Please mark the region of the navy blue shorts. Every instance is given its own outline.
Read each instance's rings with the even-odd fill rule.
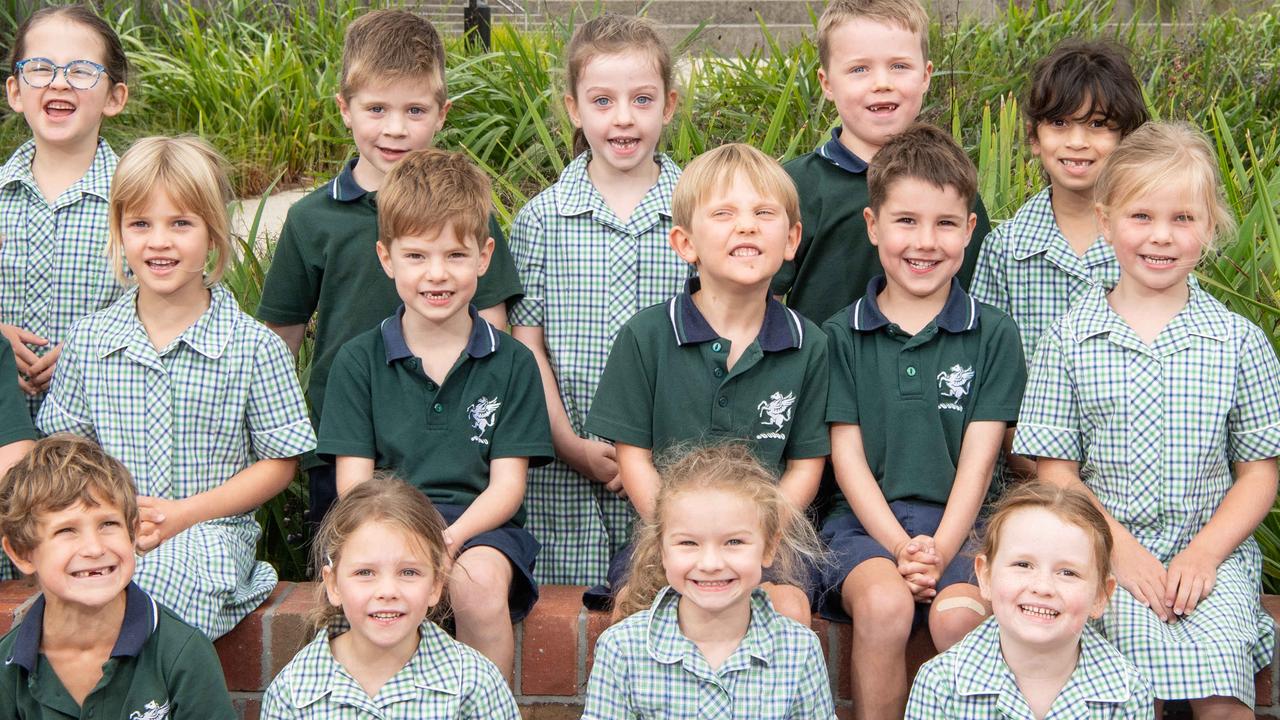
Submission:
[[[538,587],[533,574],[540,543],[525,529],[508,522],[499,528],[479,534],[463,544],[462,551],[478,546],[491,547],[502,553],[513,566],[513,577],[508,596],[509,611],[512,622],[516,623],[526,617],[538,599]],[[439,511],[448,526],[454,523],[467,508],[459,505],[437,503],[433,506]]]
[[[854,513],[833,516],[823,524],[820,535],[830,552],[829,562],[818,573],[817,584],[819,591],[818,612],[826,619],[844,623],[852,621],[842,607],[841,588],[848,575],[861,563],[874,558],[885,558],[897,564],[893,554],[868,534]],[[944,506],[925,502],[900,500],[888,503],[895,517],[909,536],[934,535],[942,518]],[[976,584],[973,565],[975,550],[971,541],[966,541],[960,552],[943,571],[936,586],[938,591],[957,583]],[[920,603],[917,607],[916,624],[927,618],[928,604]]]

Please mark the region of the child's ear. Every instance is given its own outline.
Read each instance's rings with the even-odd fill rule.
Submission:
[[[21,114],[23,105],[21,98],[19,80],[17,75],[12,75],[5,80],[6,95],[8,104],[15,113]]]
[[[339,91],[334,97],[344,124],[347,128],[351,128],[351,115],[349,106],[347,101]]]
[[[1105,239],[1110,242],[1109,238],[1111,233],[1109,215],[1106,208],[1100,203],[1095,203],[1094,208],[1095,216],[1097,220],[1098,227]]]
[[[1101,617],[1107,606],[1117,586],[1117,581],[1114,575],[1109,575],[1099,589],[1099,594],[1089,615],[1091,619],[1097,619]]]
[[[672,228],[669,235],[669,241],[671,246],[675,251],[683,260],[692,265],[696,265],[698,261],[697,251],[693,244],[691,235],[684,227],[677,225]]]
[[[391,258],[390,251],[386,244],[379,239],[375,244],[376,252],[380,263],[386,275],[390,278],[394,280],[394,272],[391,263]]]
[[[664,125],[671,121],[678,106],[678,92],[674,89],[670,89],[667,94],[666,101],[663,113],[663,121]]]
[[[978,554],[974,560],[974,568],[978,583],[981,596],[987,603],[991,603],[991,595],[990,586],[991,580],[990,575],[991,569],[986,554]]]
[[[972,235],[976,227],[976,222],[977,220],[976,213],[971,212],[968,217],[966,225],[966,229],[965,233],[966,237],[965,246],[967,247],[972,238]]]
[[[566,109],[571,121],[575,128],[581,128],[582,124],[576,99],[572,94],[566,93],[563,97]]]
[[[326,596],[330,604],[336,607],[342,607],[341,596],[338,590],[334,573],[334,569],[332,565],[325,565],[321,571],[321,578],[325,588]]]
[[[17,552],[13,547],[8,536],[4,536],[0,541],[4,552],[15,566],[25,575],[33,575],[35,571],[34,564]]]
[[[783,258],[787,261],[793,260],[797,251],[802,235],[802,223],[798,220],[789,230],[788,238]]]
[[[1026,129],[1028,140],[1028,144],[1033,155],[1039,156],[1041,152],[1041,148],[1038,137],[1038,123],[1034,122],[1027,122]]]
[[[819,83],[825,98],[829,101],[833,101],[834,97],[830,85],[829,78],[824,67],[820,67],[817,71],[817,75]]]
[[[921,92],[921,96],[926,95],[929,89],[934,68],[932,61],[925,61],[924,80],[924,86]]]
[[[873,246],[878,246],[876,234],[877,230],[876,225],[876,215],[872,208],[868,206],[863,209],[864,219],[867,229],[868,238]]]
[[[486,237],[480,244],[478,275],[482,276],[486,273],[491,261],[495,245],[495,240],[491,237]]]
[[[128,98],[128,86],[124,83],[114,83],[111,88],[108,95],[108,99],[103,109],[103,115],[107,117],[113,117],[119,114],[123,110]]]

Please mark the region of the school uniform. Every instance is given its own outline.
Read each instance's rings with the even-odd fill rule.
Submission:
[[[539,371],[531,351],[481,318],[474,306],[467,308],[473,325],[466,347],[442,382],[427,376],[420,361],[409,349],[402,330],[404,306],[377,327],[354,338],[338,353],[332,371],[317,453],[328,462],[339,456],[372,458],[376,467],[393,469],[400,478],[424,492],[451,524],[490,484],[490,463],[497,458],[528,458],[531,467],[549,463],[554,452]],[[471,538],[462,547],[492,546],[508,557],[516,571],[509,597],[513,622],[524,618],[538,596],[533,571],[540,546],[524,527],[524,508],[503,526]]]
[[[1026,201],[1013,217],[994,228],[984,241],[970,290],[975,299],[993,306],[1010,315],[1018,326],[1026,359],[1030,363],[1039,338],[1055,320],[1066,314],[1072,300],[1087,288],[1097,285],[1112,288],[1119,279],[1120,268],[1112,246],[1099,236],[1083,256],[1077,255],[1061,232],[1053,212],[1050,188],[1046,188]]]
[[[546,348],[570,424],[581,435],[614,338],[628,320],[640,310],[663,301],[680,291],[692,268],[670,248],[671,196],[681,171],[666,155],[656,155],[660,176],[626,221],[617,217],[586,174],[590,151],[573,159],[553,185],[535,197],[515,217],[510,244],[526,295],[510,309],[511,325],[543,328]],[[538,573],[541,582],[563,584],[595,584],[604,578],[610,556],[627,541],[633,517],[628,503],[558,460],[529,474],[529,528],[544,546]]]
[[[131,582],[125,589],[126,604],[123,622],[109,658],[102,668],[102,677],[80,705],[72,697],[41,650],[45,596],[39,595],[20,624],[0,639],[0,656],[6,659],[0,667],[0,707],[11,717],[27,720],[60,720],[94,718],[127,718],[131,720],[157,720],[194,717],[222,720],[236,719],[217,655],[209,639],[154,600],[137,585]]]
[[[1189,282],[1189,301],[1149,346],[1109,307],[1104,289],[1093,287],[1039,341],[1013,451],[1026,455],[1079,462],[1081,478],[1109,513],[1162,563],[1168,564],[1206,525],[1233,484],[1232,463],[1280,457],[1280,365],[1264,333],[1193,284]],[[1260,604],[1262,557],[1255,539],[1248,538],[1219,566],[1213,592],[1177,622],[1166,624],[1122,587],[1117,590],[1102,621],[1103,633],[1152,680],[1156,697],[1166,699],[1232,696],[1252,706],[1255,673],[1271,661],[1275,625]]]
[[[773,279],[771,289],[775,295],[787,297],[787,305],[818,324],[857,299],[861,291],[874,276],[882,274],[878,251],[869,241],[863,211],[868,204],[867,161],[857,156],[839,141],[842,128],[836,127],[829,140],[812,152],[787,161],[784,168],[796,185],[800,201],[802,236],[794,260],[786,262]],[[978,218],[958,276],[962,287],[968,287],[984,238],[991,228],[981,197],[975,197],[973,209]]]
[[[882,275],[869,282],[864,296],[823,324],[829,339],[831,379],[826,418],[828,422],[859,425],[866,461],[891,509],[909,535],[934,534],[951,493],[966,430],[972,421],[1016,422],[1027,372],[1014,323],[1003,312],[973,300],[953,277],[948,297],[938,317],[912,336],[882,314],[877,299],[886,282]],[[822,573],[821,587],[827,590],[820,606],[823,616],[842,621],[849,620],[840,605],[840,586],[857,564],[874,557],[893,559],[892,553],[869,535],[851,511],[848,501],[839,491],[820,533],[832,550],[833,562]],[[972,559],[961,552],[944,571],[937,589],[956,582],[971,582]]]
[[[835,716],[826,665],[819,640],[810,629],[777,613],[761,588],[752,590],[750,623],[741,644],[718,668],[712,669],[695,644],[680,631],[678,616],[679,594],[669,586],[661,591],[650,608],[628,617],[605,631],[597,641],[582,720],[661,718],[668,720],[699,720],[705,718],[765,720],[826,720]]]
[[[967,720],[1037,720],[1001,652],[999,626],[992,616],[950,649],[924,664],[915,678],[905,714],[906,720],[936,720],[942,718],[963,718]],[[1150,686],[1137,669],[1092,628],[1085,626],[1080,639],[1080,650],[1076,668],[1050,707],[1044,720],[1151,720],[1154,713],[1154,700]]]
[[[334,179],[309,194],[290,207],[265,280],[256,316],[261,321],[279,325],[305,325],[316,315],[313,357],[306,393],[314,429],[319,430],[331,366],[341,346],[357,335],[375,327],[402,303],[391,279],[387,277],[377,257],[378,230],[376,192],[365,191],[355,180],[353,172],[358,159],[352,159]],[[517,300],[522,291],[504,234],[492,214],[488,229],[495,243],[488,270],[480,277],[473,302],[481,309]],[[317,524],[336,496],[332,467],[309,455],[302,462],[311,477],[309,517]]]
[[[104,140],[99,139],[92,163],[84,175],[50,203],[42,194],[31,170],[36,150],[34,139],[22,144],[0,169],[0,285],[0,323],[17,325],[50,341],[48,345],[31,348],[41,357],[66,339],[73,322],[112,303],[123,291],[107,260],[108,228],[108,196],[118,157]],[[26,398],[30,418],[34,419],[46,393]]]
[[[155,349],[135,312],[136,288],[107,308],[76,323],[64,347],[49,395],[36,422],[42,433],[71,432],[94,440],[129,469],[139,494],[178,500],[214,489],[261,458],[293,458],[314,448],[315,440],[297,380],[293,358],[279,337],[241,311],[229,291],[219,285],[212,287],[210,308],[164,348]],[[251,512],[196,524],[139,558],[134,580],[167,607],[214,639],[225,633],[263,601],[276,585],[277,573],[268,563],[254,561],[261,530]]]
[[[11,347],[5,342],[0,342],[0,447],[25,440],[34,440],[37,436],[28,411],[24,396],[18,385],[16,364]]]
[[[382,686],[372,699],[342,665],[333,657],[331,639],[348,630],[344,619],[322,631],[285,666],[267,688],[262,701],[261,720],[319,719],[367,717],[385,720],[520,720],[520,714],[509,688],[496,667],[472,648],[456,641],[433,623],[421,623],[419,647],[408,663]]]

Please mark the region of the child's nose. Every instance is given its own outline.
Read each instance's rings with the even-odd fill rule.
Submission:
[[[706,570],[717,569],[723,566],[723,556],[719,548],[712,546],[706,546],[699,555],[699,568]]]
[[[1084,123],[1070,122],[1067,139],[1069,147],[1076,148],[1082,148],[1088,146],[1088,134],[1087,129]]]
[[[389,112],[383,126],[383,130],[385,134],[396,137],[400,137],[406,134],[406,119],[399,113],[393,112]]]

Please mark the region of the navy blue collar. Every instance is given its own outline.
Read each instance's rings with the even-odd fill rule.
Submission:
[[[700,278],[693,277],[686,280],[686,290],[668,301],[668,315],[678,345],[695,344],[714,340],[720,336],[709,324],[693,302],[692,295],[700,289]],[[803,324],[799,315],[769,295],[767,302],[764,320],[757,339],[762,351],[771,352],[801,348],[804,337]]]
[[[355,202],[370,192],[359,185],[354,176],[354,169],[359,160],[358,156],[349,161],[331,184],[331,197],[335,200],[341,202]]]
[[[953,276],[948,297],[941,311],[935,319],[934,323],[938,328],[953,333],[959,333],[977,329],[979,322],[980,308],[977,302],[961,288],[958,280]],[[852,329],[860,331],[875,331],[891,323],[878,308],[877,296],[884,288],[886,284],[885,275],[877,275],[868,284],[866,294],[849,307],[848,314],[849,325]]]
[[[485,320],[480,316],[475,306],[468,304],[468,312],[472,322],[472,328],[465,350],[471,358],[482,358],[497,351],[499,344],[499,333]],[[396,361],[414,357],[404,337],[402,323],[405,307],[402,303],[395,313],[382,321],[380,327],[385,347],[386,361],[388,365]]]
[[[817,149],[818,154],[846,172],[857,174],[865,173],[868,168],[868,162],[859,157],[839,141],[842,133],[842,127],[835,127],[831,133],[831,139]]]
[[[125,590],[126,606],[122,625],[116,642],[111,653],[111,657],[136,657],[157,627],[159,620],[159,608],[153,599],[131,581]],[[43,592],[33,603],[18,628],[12,654],[5,660],[6,664],[18,664],[29,673],[35,672],[42,638],[43,615],[45,608],[45,597]]]

